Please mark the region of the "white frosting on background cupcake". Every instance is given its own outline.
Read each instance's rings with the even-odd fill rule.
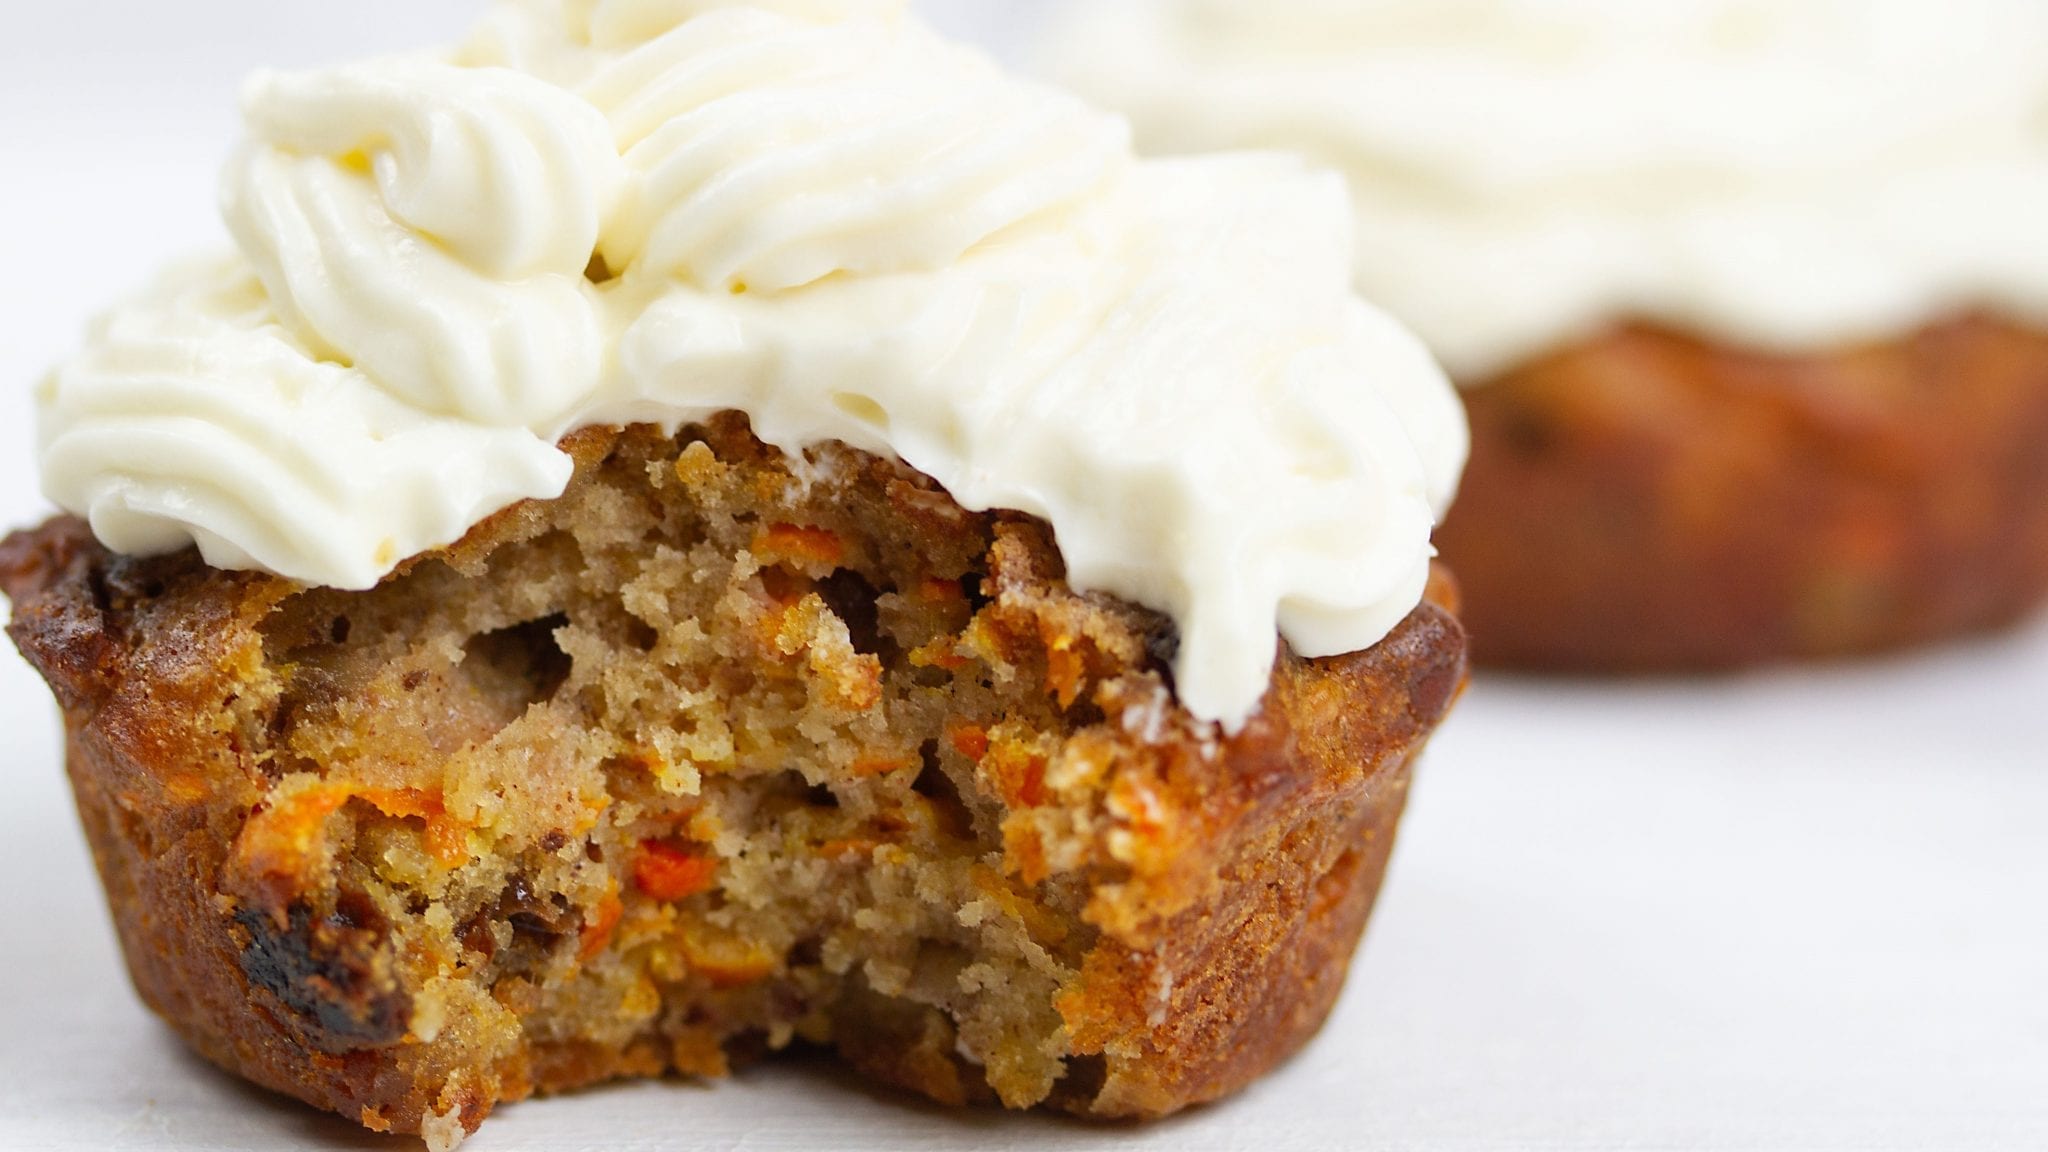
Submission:
[[[1057,74],[1134,121],[1141,150],[1163,153],[1245,146],[1296,148],[1348,175],[1358,204],[1357,281],[1366,295],[1415,327],[1459,379],[1472,382],[1629,318],[1648,319],[1759,348],[1799,352],[1899,334],[1952,311],[1983,307],[2048,322],[2048,7],[2037,0],[1093,0],[1076,6],[1055,42]]]
[[[572,469],[555,440],[581,425],[650,421],[672,427],[729,408],[748,412],[758,436],[793,453],[826,439],[897,457],[938,480],[966,507],[1020,509],[1051,522],[1076,588],[1114,593],[1173,615],[1181,628],[1176,689],[1195,715],[1239,726],[1265,693],[1278,633],[1307,657],[1369,648],[1416,606],[1428,575],[1431,526],[1454,492],[1467,441],[1456,396],[1416,339],[1359,299],[1349,284],[1352,217],[1340,179],[1278,155],[1139,163],[1122,123],[1054,91],[1017,81],[881,0],[504,0],[457,52],[252,79],[244,96],[249,139],[224,174],[225,216],[240,251],[178,272],[100,323],[86,349],[40,390],[43,484],[117,551],[158,553],[196,542],[211,563],[359,590],[516,500],[559,495]]]

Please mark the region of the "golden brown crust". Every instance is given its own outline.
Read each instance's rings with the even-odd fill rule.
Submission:
[[[357,955],[314,947],[301,921],[295,955],[290,931],[254,951],[246,920],[221,890],[225,859],[262,795],[262,781],[247,778],[228,733],[213,741],[195,739],[188,719],[215,706],[239,655],[220,638],[247,638],[246,622],[276,599],[272,581],[207,572],[189,557],[131,563],[106,554],[80,521],[64,518],[0,543],[0,585],[16,606],[9,633],[46,678],[65,709],[68,774],[133,980],[141,998],[211,1061],[265,1086],[360,1120],[373,1115],[403,1131],[417,1131],[424,1116],[453,1109],[480,1123],[489,1101],[442,1091],[445,1078],[404,1049],[354,1050],[267,1003],[250,977],[269,964],[277,986],[300,998],[332,990],[333,1020],[389,1018],[395,1009],[373,1006],[399,993],[378,983]]]
[[[283,725],[275,689],[251,673],[265,660],[258,627],[298,590],[278,580],[210,571],[190,555],[141,561],[108,556],[79,522],[63,519],[0,544],[0,585],[17,606],[10,632],[65,705],[71,778],[133,978],[143,998],[208,1058],[261,1084],[390,1132],[477,1125],[496,1103],[626,1075],[715,1074],[752,1053],[743,1041],[644,1031],[620,1042],[457,1031],[421,1034],[422,969],[374,907],[309,885],[304,844],[272,828],[291,804],[275,767],[250,751]],[[1113,697],[1145,681],[1098,676],[1098,664],[1152,660],[1131,643],[1151,621],[1066,591],[1044,529],[1020,518],[991,518],[989,626],[999,642],[1082,652],[1104,717],[1075,737],[1105,741],[1119,759],[1108,811],[1125,812],[1121,858],[1080,869],[1084,913],[1053,897],[1035,825],[1053,801],[1013,809],[1000,837],[1008,892],[1050,948],[1075,948],[1076,972],[1055,1004],[1068,1034],[1066,1072],[1045,1102],[1083,1115],[1152,1117],[1234,1092],[1300,1047],[1326,1018],[1379,887],[1415,757],[1464,684],[1464,643],[1448,581],[1380,647],[1353,656],[1306,662],[1281,651],[1267,705],[1239,736],[1219,741],[1179,715],[1142,741],[1128,735],[1158,702]],[[868,1073],[948,1102],[989,1101],[996,1093],[959,1056],[945,1016],[867,993],[857,982],[840,993],[826,1040]],[[519,538],[545,505],[511,510],[457,550],[482,564],[494,538]],[[585,470],[618,448],[620,436],[604,432],[575,445]],[[910,504],[928,503],[886,464],[870,477]],[[723,458],[746,454],[751,437],[713,436]]]
[[[1466,391],[1475,447],[1462,494],[1438,540],[1466,590],[1477,659],[1497,665],[1608,672],[1708,669],[1881,651],[2004,626],[2036,609],[2048,591],[2048,334],[1983,316],[1937,324],[1898,341],[1828,356],[1771,358],[1643,327],[1620,331]]]
[[[1061,1006],[1084,1051],[1099,1047],[1111,1056],[1112,1077],[1091,1111],[1106,1116],[1155,1116],[1237,1092],[1312,1038],[1331,1009],[1376,898],[1406,799],[1414,756],[1463,687],[1462,638],[1448,584],[1439,579],[1428,602],[1378,647],[1367,653],[1314,662],[1290,661],[1278,675],[1265,714],[1223,753],[1230,791],[1205,790],[1199,804],[1208,834],[1228,845],[1219,853],[1220,881],[1189,906],[1140,935],[1107,941],[1088,957],[1084,981]]]

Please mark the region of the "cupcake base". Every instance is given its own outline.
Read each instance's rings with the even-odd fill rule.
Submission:
[[[1873,654],[2010,625],[2048,600],[2048,333],[1979,315],[1932,326],[1901,340],[1824,357],[1775,357],[1736,351],[1652,328],[1632,327],[1467,390],[1475,447],[1460,500],[1438,538],[1443,556],[1459,573],[1477,661],[1534,670],[1612,673],[1729,669],[1778,661]]]
[[[571,438],[578,474],[561,500],[517,506],[363,594],[207,569],[192,553],[146,561],[109,556],[75,519],[0,544],[0,584],[16,604],[12,634],[66,709],[71,780],[134,981],[144,999],[206,1057],[251,1080],[384,1131],[417,1132],[446,1149],[502,1102],[625,1076],[723,1074],[736,1063],[796,1044],[831,1048],[869,1075],[951,1104],[1044,1105],[1098,1118],[1150,1118],[1239,1090],[1306,1042],[1330,1010],[1380,885],[1415,759],[1463,686],[1465,645],[1446,578],[1396,632],[1369,652],[1310,662],[1279,648],[1265,705],[1235,738],[1193,721],[1172,699],[1170,621],[1126,604],[1069,590],[1045,525],[1021,516],[966,513],[928,480],[890,461],[827,446],[796,469],[731,416],[671,438],[649,429],[596,430]]]

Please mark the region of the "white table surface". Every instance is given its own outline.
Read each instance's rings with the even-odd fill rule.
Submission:
[[[1163,1149],[1646,1150],[1650,1149],[2037,1150],[2048,1140],[2048,624],[2011,637],[1877,665],[1694,684],[1608,686],[1481,679],[1426,762],[1379,913],[1336,1016],[1307,1052],[1238,1100],[1150,1129],[1097,1129],[1041,1117],[948,1113],[867,1089],[821,1063],[771,1066],[721,1084],[642,1084],[505,1109],[470,1146],[480,1152],[521,1149]],[[453,0],[74,0],[6,6],[0,55],[0,524],[36,518],[27,391],[95,309],[167,257],[213,241],[212,173],[231,136],[234,78],[256,62],[300,63],[418,42],[459,28],[471,7]],[[53,710],[39,683],[8,648],[0,659],[0,1151],[404,1148],[242,1086],[198,1061],[138,1006],[127,985],[61,778]],[[938,15],[968,33],[1013,38],[1036,0],[951,0]]]

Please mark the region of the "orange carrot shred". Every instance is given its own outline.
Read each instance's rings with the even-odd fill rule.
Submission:
[[[989,739],[987,731],[978,725],[962,723],[949,727],[948,736],[954,748],[965,758],[971,761],[979,762],[987,754],[989,747]]]
[[[752,551],[765,558],[785,559],[822,566],[836,566],[844,560],[845,544],[838,534],[828,529],[778,522],[757,534]]]
[[[692,853],[665,841],[649,840],[642,843],[632,865],[633,882],[643,893],[660,902],[674,902],[711,889],[715,879],[717,862],[713,858]]]
[[[586,922],[580,935],[579,957],[586,962],[593,959],[609,945],[615,930],[623,915],[623,905],[617,894],[608,892],[600,902],[594,913]]]

